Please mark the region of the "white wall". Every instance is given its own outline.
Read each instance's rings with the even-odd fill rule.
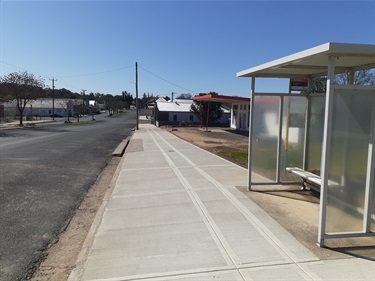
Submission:
[[[247,101],[242,103],[236,103],[232,104],[231,113],[231,122],[230,126],[232,129],[236,129],[246,131],[250,130],[249,129],[249,111],[250,105]]]

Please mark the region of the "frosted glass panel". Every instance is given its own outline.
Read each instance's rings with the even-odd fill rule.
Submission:
[[[310,100],[311,105],[310,110],[310,120],[309,135],[307,153],[307,170],[320,176],[321,162],[321,157],[323,137],[324,125],[325,103],[325,96],[312,96]]]
[[[303,155],[305,132],[305,123],[307,104],[307,98],[302,96],[294,96],[296,97],[285,96],[284,99],[282,133],[282,141],[280,163],[280,182],[296,182],[300,181],[300,178],[290,173],[286,172],[286,167],[296,167],[303,168]]]
[[[278,145],[279,121],[280,96],[255,96],[253,100],[254,104],[252,136],[252,172],[258,175],[252,177],[252,182],[257,183],[261,182],[276,181],[277,146]]]
[[[329,158],[329,164],[327,198],[327,233],[361,231],[363,230],[363,213],[364,207],[369,144],[370,144],[371,124],[373,122],[372,107],[375,100],[374,91],[344,90],[335,89],[333,95],[333,102],[331,140],[331,146]]]

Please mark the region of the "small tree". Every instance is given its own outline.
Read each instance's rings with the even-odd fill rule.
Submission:
[[[327,77],[323,76],[324,77],[317,77],[313,78],[311,82],[310,89],[311,93],[325,93],[326,91],[326,89]]]
[[[207,121],[207,113],[208,115],[208,126],[212,126],[218,120],[222,117],[223,111],[221,105],[221,103],[217,102],[209,102],[205,101],[201,102],[194,101],[194,102],[191,106],[191,110],[200,120],[203,123]],[[211,92],[208,94],[215,94],[217,93]],[[201,95],[207,95],[205,94],[198,94]]]
[[[16,101],[16,105],[19,113],[19,125],[23,127],[23,116],[24,110],[26,106],[31,100],[35,100],[39,98],[43,97],[44,93],[43,86],[44,88],[44,82],[41,78],[37,78],[32,74],[26,72],[17,72],[11,73],[1,78],[2,89],[5,93],[4,94],[9,96],[12,99]]]

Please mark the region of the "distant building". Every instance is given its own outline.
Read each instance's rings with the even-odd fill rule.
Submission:
[[[54,101],[50,98],[44,98],[42,99],[32,100],[28,102],[25,108],[24,112],[24,116],[43,117],[52,117],[54,111],[55,117],[64,117],[73,116],[79,112],[81,115],[81,108],[85,109],[84,101],[80,99],[54,99]],[[18,115],[16,100],[4,103],[5,115],[9,116],[12,115]]]
[[[187,124],[200,125],[200,119],[190,110],[193,100],[179,99],[174,99],[174,101],[167,101],[163,98],[159,98],[155,103],[155,125],[159,127],[165,125],[178,125],[182,122],[186,122]],[[223,117],[219,121],[218,119],[218,124],[226,126],[229,124],[230,112],[224,109]]]

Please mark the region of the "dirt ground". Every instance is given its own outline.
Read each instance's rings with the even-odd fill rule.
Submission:
[[[299,186],[288,186],[256,187],[250,193],[244,185],[236,187],[257,204],[295,237],[301,243],[321,259],[344,258],[348,255],[365,258],[375,261],[375,238],[327,240],[327,248],[319,248],[316,244],[318,232],[319,199],[317,194],[309,190],[301,190]],[[110,189],[111,182],[121,158],[113,158],[107,167],[103,170],[94,186],[92,187],[66,229],[60,236],[58,241],[49,248],[45,259],[36,270],[31,280],[36,281],[58,280],[65,281],[74,267],[79,253],[86,237],[94,220],[96,213]],[[248,144],[248,135],[240,134],[228,129],[218,128],[213,128],[207,131],[194,127],[170,128],[163,128],[176,136],[222,157],[222,151],[235,150],[245,150]],[[237,161],[237,164],[247,168],[247,161]]]
[[[176,136],[200,147],[211,152],[229,160],[247,169],[247,159],[243,161],[239,160],[235,160],[228,157],[224,152],[233,151],[247,151],[248,145],[248,134],[240,132],[225,128],[211,128],[208,130],[202,129],[195,127],[184,127],[174,128],[164,127],[165,130],[169,131]]]

